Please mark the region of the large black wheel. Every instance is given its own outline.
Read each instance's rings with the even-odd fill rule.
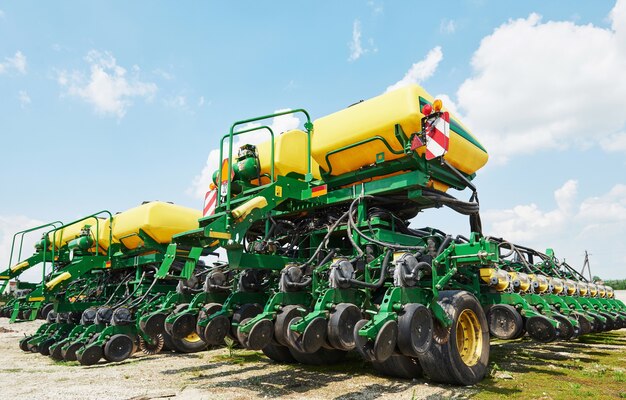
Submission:
[[[274,361],[281,363],[293,363],[297,361],[293,356],[288,347],[277,344],[271,343],[263,348],[262,351],[267,357]]]
[[[394,354],[388,358],[383,362],[371,362],[374,369],[382,374],[399,378],[408,379],[418,378],[422,376],[423,372],[418,359],[414,357],[409,357],[402,355]]]
[[[523,318],[513,306],[506,304],[497,304],[490,307],[487,312],[487,318],[489,326],[489,330],[491,335],[497,338],[505,340],[510,340],[518,337],[520,333],[524,328]]]
[[[433,381],[458,385],[472,385],[481,381],[486,374],[489,357],[489,330],[486,316],[478,300],[470,293],[463,291],[441,291],[439,295],[439,303],[452,321],[448,339],[444,341],[435,341],[425,353],[419,356],[419,361],[426,375]]]
[[[335,364],[344,360],[347,353],[346,351],[337,350],[333,349],[321,348],[313,353],[304,353],[294,349],[290,347],[290,351],[294,359],[298,362],[302,364],[311,365],[328,365]]]
[[[125,360],[130,357],[133,353],[134,347],[134,343],[133,339],[129,336],[125,334],[116,334],[109,339],[104,346],[104,357],[107,361],[112,362],[119,362]]]

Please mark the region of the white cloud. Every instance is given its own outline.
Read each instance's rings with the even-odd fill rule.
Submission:
[[[617,133],[614,133],[606,136],[600,139],[600,145],[605,151],[609,152],[613,152],[626,151],[626,132],[621,132]]]
[[[197,105],[198,107],[202,107],[205,103],[205,99],[204,96],[200,96],[198,100]]]
[[[11,71],[14,71],[22,75],[26,74],[27,66],[27,60],[21,51],[17,51],[13,57],[5,57],[4,62],[0,62],[0,74],[7,73]]]
[[[432,76],[435,72],[439,64],[443,58],[443,53],[440,46],[437,46],[429,51],[424,59],[413,64],[402,79],[386,89],[387,92],[412,84],[419,84]]]
[[[362,36],[361,23],[358,19],[353,22],[352,40],[348,44],[350,50],[350,54],[348,58],[348,61],[352,62],[357,60],[366,54],[371,53],[377,53],[378,49],[376,46],[373,38],[369,38],[367,41],[367,48],[363,47],[362,40]]]
[[[384,4],[381,0],[380,2],[371,0],[367,2],[367,4],[370,8],[373,15],[375,16],[383,14],[384,10]]]
[[[3,19],[5,16],[5,12],[2,10],[0,10],[0,19]]]
[[[201,172],[193,178],[191,185],[187,190],[187,194],[199,199],[203,199],[212,180],[212,175],[219,167],[221,163],[219,148],[215,148],[209,152],[206,163]],[[286,131],[298,128],[301,123],[300,119],[294,114],[289,114],[273,118],[270,127],[274,133],[276,135]],[[233,156],[236,156],[238,148],[244,144],[257,144],[270,139],[264,131],[257,131],[236,136],[233,142]],[[238,132],[262,125],[259,122],[237,128]],[[228,142],[225,140],[223,155],[225,159],[228,155]],[[274,111],[276,113],[290,110],[288,109],[282,109]]]
[[[560,231],[568,218],[572,216],[572,207],[577,194],[577,181],[569,180],[560,188],[555,191],[554,196],[557,207],[553,210],[544,212],[537,205],[533,203],[525,205],[517,205],[511,209],[499,210],[489,210],[483,213],[486,222],[491,223],[491,228],[488,233],[503,237],[514,242],[519,241],[534,241],[537,237]]]
[[[137,75],[129,76],[124,68],[118,65],[116,60],[111,53],[91,50],[84,59],[90,65],[90,72],[88,78],[80,71],[67,72],[63,71],[59,73],[57,81],[65,89],[67,94],[78,98],[92,105],[97,113],[103,115],[112,115],[122,118],[132,104],[131,98],[137,97],[150,100],[158,90],[156,83],[140,81]]]
[[[166,99],[164,100],[164,104],[169,107],[176,108],[186,108],[187,104],[187,100],[185,96],[181,95],[177,95]]]
[[[508,21],[482,40],[472,59],[473,75],[462,84],[457,93],[458,105],[465,116],[464,122],[481,138],[493,159],[502,162],[513,156],[541,151],[560,150],[575,146],[599,145],[610,149],[605,136],[622,132],[626,126],[626,108],[623,103],[626,92],[626,0],[619,0],[610,15],[612,23],[611,28],[601,28],[591,24],[578,25],[570,21],[542,21],[541,15],[533,14],[525,18]]]
[[[352,39],[349,43],[350,52],[349,61],[355,61],[359,59],[363,55],[365,51],[362,46],[361,41],[361,24],[358,19],[353,22]]]
[[[18,95],[18,99],[22,108],[24,108],[28,105],[31,104],[31,99],[27,92],[24,90],[20,90]]]
[[[156,69],[152,72],[156,75],[165,80],[170,80],[174,79],[174,75],[173,74],[168,72],[161,69]]]
[[[483,211],[482,215],[485,223],[485,234],[502,237],[508,240],[543,251],[548,245],[555,249],[557,256],[567,258],[574,266],[581,267],[583,250],[590,250],[594,255],[594,272],[605,277],[626,278],[624,266],[619,264],[626,256],[626,250],[621,244],[621,239],[626,233],[626,184],[616,184],[606,194],[587,198],[581,201],[577,201],[578,181],[570,180],[554,192],[555,206],[552,210],[543,210],[535,203],[519,205],[509,209]]]
[[[454,20],[442,19],[440,23],[440,32],[446,34],[451,34],[455,33],[456,29],[456,24]]]
[[[25,216],[12,216],[0,215],[0,271],[7,269],[10,265],[11,247],[13,236],[16,232],[31,228],[42,224],[42,222]],[[25,259],[34,253],[34,245],[41,237],[43,230],[38,233],[35,232],[25,235],[22,247],[21,259]],[[33,268],[21,274],[20,278],[27,281],[37,282],[41,280],[41,269],[37,268]],[[19,256],[19,240],[14,248],[13,257],[11,264],[13,265],[17,263]]]

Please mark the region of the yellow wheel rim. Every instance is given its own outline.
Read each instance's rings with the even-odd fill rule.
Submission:
[[[482,353],[482,346],[483,342],[481,326],[480,322],[476,314],[471,309],[466,309],[461,312],[458,318],[456,326],[456,341],[457,349],[462,360],[467,366],[472,366],[477,364],[481,357]]]
[[[195,343],[201,341],[201,339],[198,335],[197,333],[193,332],[184,338],[184,340],[188,342]]]

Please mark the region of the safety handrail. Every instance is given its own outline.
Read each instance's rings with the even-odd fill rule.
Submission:
[[[15,242],[18,235],[20,235],[20,243],[17,261],[21,261],[21,256],[23,245],[24,236],[28,233],[42,229],[48,227],[56,227],[57,224],[63,224],[62,221],[55,221],[17,232],[13,236],[10,255],[9,264],[9,269],[13,264],[13,258]]]
[[[47,232],[45,236],[46,242],[52,232],[52,262],[54,263],[55,258],[56,236],[57,231],[79,222],[88,220],[95,219],[96,223],[96,254],[99,254],[99,225],[100,221],[97,215],[106,214],[109,216],[109,246],[107,249],[107,256],[110,260],[111,253],[112,233],[113,214],[107,210],[103,210],[87,216],[73,221],[56,228]],[[45,253],[44,251],[43,268],[43,282],[45,282],[46,273],[45,262]],[[60,233],[60,241],[62,241],[63,236],[63,232]]]
[[[308,181],[312,180],[311,167],[311,132],[313,127],[311,121],[309,113],[303,109],[296,109],[292,110],[288,110],[276,113],[235,122],[231,127],[229,133],[228,168],[231,169],[232,165],[233,139],[235,135],[234,128],[240,125],[275,117],[291,114],[301,113],[305,115],[307,122],[303,125],[307,133],[307,175],[304,180]],[[226,210],[230,212],[231,192],[231,185],[232,181],[231,174],[228,173],[227,181]],[[219,178],[219,183],[223,182],[222,170],[220,167]],[[222,149],[220,150],[220,155],[223,156]]]

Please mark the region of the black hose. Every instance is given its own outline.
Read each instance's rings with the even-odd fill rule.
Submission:
[[[437,256],[438,256],[449,246],[452,241],[452,237],[449,235],[447,235],[439,247],[437,251]]]
[[[380,275],[377,281],[370,283],[353,279],[347,279],[347,281],[353,285],[366,288],[372,289],[376,289],[380,288],[383,284],[387,275],[388,267],[393,251],[389,248],[386,253],[381,266]]]
[[[425,247],[421,246],[410,246],[400,245],[393,243],[384,242],[373,238],[366,235],[357,227],[355,222],[352,217],[354,210],[354,205],[360,201],[365,198],[373,198],[373,196],[365,195],[357,198],[352,202],[349,208],[348,217],[348,225],[360,236],[367,241],[377,244],[380,246],[385,247],[396,250],[402,250],[423,251]]]

